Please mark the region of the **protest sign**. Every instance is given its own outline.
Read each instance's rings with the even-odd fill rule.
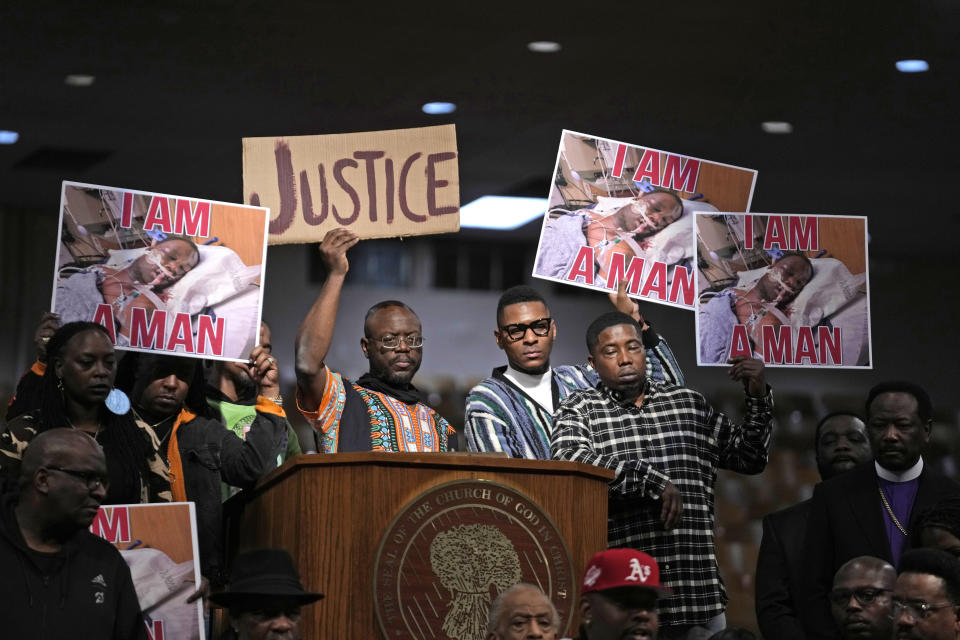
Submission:
[[[62,188],[58,247],[51,307],[64,323],[75,321],[96,321],[106,326],[117,348],[214,359],[244,361],[258,341],[262,303],[262,284],[265,270],[268,211],[262,208],[64,181]]]
[[[194,503],[157,503],[101,506],[89,530],[111,543],[120,551],[130,569],[150,640],[204,640],[204,632],[202,598],[192,603],[185,602],[197,589],[201,583]]]
[[[246,203],[267,206],[271,212],[269,244],[320,242],[329,230],[339,227],[348,228],[362,238],[377,238],[454,232],[459,230],[459,180],[455,128],[452,124],[411,129],[341,134],[243,139],[243,185]]]
[[[697,329],[698,365],[727,366],[728,358],[752,355],[763,359],[767,366],[851,368],[872,368],[872,357],[867,250],[867,221],[866,217],[727,213],[697,213]]]
[[[607,292],[616,291],[619,280],[628,279],[628,295],[663,304],[692,309],[694,305],[693,211],[749,211],[757,171],[563,130],[533,273],[536,277]]]

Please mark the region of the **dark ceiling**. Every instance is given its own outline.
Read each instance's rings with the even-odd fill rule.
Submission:
[[[483,194],[546,195],[562,127],[759,170],[753,211],[870,215],[873,256],[949,249],[960,225],[955,199],[948,197],[958,165],[958,32],[960,4],[950,0],[927,2],[645,2],[341,3],[207,0],[203,2],[5,2],[0,10],[0,128],[19,131],[20,143],[0,148],[0,204],[8,210],[39,209],[56,214],[61,179],[234,201],[241,200],[241,137],[365,131],[452,122],[457,125],[463,203]],[[906,56],[928,59],[930,72],[910,75],[897,73],[893,62]],[[419,111],[422,102],[447,99],[459,105],[453,116],[428,116]],[[558,54],[536,54],[525,48],[530,40],[556,40],[564,47]],[[763,120],[791,121],[794,134],[777,136],[760,131]],[[95,75],[95,84],[84,88],[66,86],[64,77],[74,73]]]

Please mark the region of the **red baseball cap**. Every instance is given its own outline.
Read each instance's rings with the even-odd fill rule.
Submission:
[[[661,585],[658,563],[649,555],[637,550],[626,548],[617,548],[601,551],[594,555],[588,563],[584,575],[580,594],[620,587],[639,587],[654,590],[660,597],[672,595],[672,589]]]

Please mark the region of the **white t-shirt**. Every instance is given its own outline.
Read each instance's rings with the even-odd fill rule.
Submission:
[[[537,375],[533,375],[513,369],[508,363],[504,376],[519,387],[545,409],[552,414],[554,410],[551,384],[552,380],[552,370],[548,368],[544,374]]]

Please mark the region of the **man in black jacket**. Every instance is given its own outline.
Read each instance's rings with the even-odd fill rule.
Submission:
[[[763,532],[756,570],[756,612],[759,629],[764,637],[786,640],[804,640],[805,636],[800,618],[801,577],[804,569],[803,543],[807,520],[810,514],[810,499],[766,516],[763,520]],[[872,458],[863,420],[856,414],[845,412],[833,412],[821,419],[815,430],[815,448],[818,471],[823,480],[828,480]]]
[[[803,584],[805,609],[803,619],[808,638],[836,638],[838,630],[832,619],[827,596],[836,570],[847,561],[857,556],[868,555],[880,558],[897,568],[902,553],[909,545],[908,532],[913,529],[918,514],[944,497],[960,493],[960,485],[926,466],[920,452],[930,439],[932,409],[929,397],[918,385],[906,382],[887,382],[874,386],[867,398],[867,431],[874,457],[874,462],[860,465],[842,476],[822,483],[815,488],[805,540],[803,555],[807,562]]]
[[[8,495],[3,500],[0,516],[0,588],[0,614],[4,637],[54,640],[81,637],[93,640],[146,640],[147,634],[128,567],[115,547],[87,531],[106,493],[107,471],[104,455],[93,438],[80,431],[68,429],[52,429],[38,435],[25,450],[22,461],[19,495]]]
[[[242,489],[251,488],[264,475],[275,468],[287,445],[288,425],[283,409],[271,398],[258,397],[252,422],[243,440],[227,428],[218,412],[207,404],[203,391],[205,382],[199,360],[154,354],[127,354],[117,376],[127,384],[132,381],[131,399],[137,423],[143,430],[162,459],[164,473],[170,478],[170,491],[174,502],[193,501],[196,505],[198,542],[202,574],[215,586],[223,585],[222,481]],[[262,352],[250,367],[257,383],[264,378],[277,379],[276,361],[267,353]]]

